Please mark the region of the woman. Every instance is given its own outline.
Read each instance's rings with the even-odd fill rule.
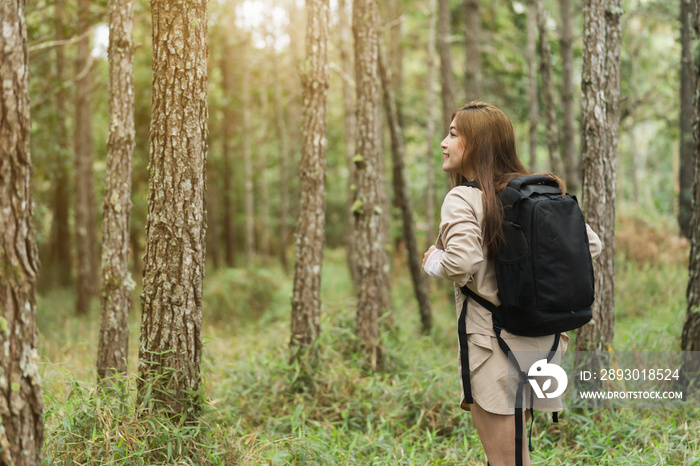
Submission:
[[[440,230],[436,243],[424,255],[423,266],[428,275],[450,279],[455,283],[456,308],[458,317],[466,297],[459,288],[465,285],[494,305],[500,305],[494,258],[502,239],[502,213],[498,193],[514,178],[529,174],[517,156],[513,125],[504,113],[492,105],[475,100],[453,113],[449,133],[441,144],[443,151],[443,170],[451,174],[454,188],[446,195],[441,212]],[[508,402],[508,359],[498,346],[490,312],[472,299],[469,300],[466,324],[471,387],[473,403],[468,404],[462,396],[461,407],[471,412],[490,465],[495,466],[515,464],[515,429],[513,404]],[[536,337],[517,336],[503,330],[501,336],[515,352],[526,351],[546,355],[554,343],[554,336]],[[562,407],[560,398],[541,400],[534,408],[541,411],[560,411]],[[591,254],[595,259],[600,253],[601,245],[598,236],[587,226]],[[523,442],[523,464],[530,465],[527,442]],[[561,333],[559,352],[565,351],[568,337]],[[481,189],[460,185],[466,181],[476,181]],[[563,182],[554,176],[564,192]]]

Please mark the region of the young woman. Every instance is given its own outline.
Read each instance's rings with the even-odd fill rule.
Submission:
[[[517,156],[513,125],[504,113],[492,105],[475,100],[453,113],[449,133],[441,144],[443,151],[443,170],[451,174],[454,188],[446,195],[441,211],[441,220],[437,241],[424,255],[423,266],[428,275],[450,279],[455,283],[456,308],[458,317],[466,298],[459,288],[465,285],[493,304],[500,305],[494,258],[502,239],[502,213],[498,193],[514,178],[529,174]],[[471,412],[490,465],[495,466],[515,464],[515,429],[513,404],[508,402],[508,359],[498,346],[490,312],[470,297],[466,321],[469,366],[473,404],[468,404],[462,396],[461,407]],[[545,358],[554,343],[554,336],[536,337],[521,337],[503,330],[501,335],[513,351],[539,352]],[[540,411],[560,411],[562,407],[560,398],[541,400],[534,408]],[[595,258],[600,254],[601,244],[597,235],[587,226],[591,255]],[[530,465],[527,442],[523,442],[523,465]],[[559,346],[559,352],[564,352],[569,338],[562,333]],[[481,189],[460,185],[466,181],[476,181]],[[554,176],[565,192],[563,182]]]

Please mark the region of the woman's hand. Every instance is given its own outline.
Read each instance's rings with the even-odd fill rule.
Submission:
[[[425,266],[426,261],[433,251],[437,249],[435,245],[433,245],[428,249],[429,250],[425,252],[422,263],[422,268],[426,267]]]

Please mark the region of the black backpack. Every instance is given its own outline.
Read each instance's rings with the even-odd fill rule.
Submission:
[[[508,357],[512,352],[501,336],[502,329],[517,335],[528,336],[556,335],[547,359],[549,364],[559,347],[559,333],[581,327],[593,318],[591,308],[595,295],[593,267],[585,221],[575,196],[562,193],[556,181],[547,175],[529,175],[513,179],[500,194],[504,213],[502,226],[505,242],[500,248],[496,258],[496,272],[500,307],[495,305],[464,286],[462,290],[466,297],[459,320],[458,330],[461,352],[462,376],[465,401],[472,404],[466,328],[467,305],[469,296],[492,313],[494,330],[500,347]],[[521,457],[523,432],[522,417],[522,393],[529,376],[519,366],[514,357],[509,357],[519,371],[520,379],[516,395],[515,419],[516,425],[516,465],[522,465]],[[462,185],[481,189],[477,182],[467,182]],[[557,422],[557,415],[553,412],[553,420]]]

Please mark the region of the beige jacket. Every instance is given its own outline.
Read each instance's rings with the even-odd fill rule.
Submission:
[[[466,285],[478,294],[496,305],[500,305],[495,269],[495,260],[486,256],[481,233],[481,223],[483,219],[483,208],[481,191],[475,188],[464,186],[458,186],[451,190],[446,196],[441,209],[441,222],[436,247],[445,251],[440,260],[441,275],[455,283],[456,310],[459,316],[465,297],[459,288]],[[469,312],[467,318],[467,333],[495,336],[490,312],[475,302],[469,309],[476,308],[478,312]],[[599,237],[587,226],[591,254],[594,259],[601,253],[601,243]]]
[[[500,305],[495,269],[495,260],[487,256],[483,247],[481,224],[483,217],[482,192],[474,187],[458,186],[446,195],[441,212],[441,222],[436,247],[445,251],[440,258],[440,275],[454,281],[456,313],[458,319],[466,297],[459,288],[466,285],[478,294],[496,305]],[[474,400],[485,410],[493,413],[505,415],[513,413],[513,392],[508,388],[513,386],[513,374],[508,371],[509,362],[498,346],[493,328],[491,313],[476,302],[469,304],[466,325],[468,334],[470,375]],[[524,337],[511,334],[504,329],[501,334],[513,351],[531,354],[547,354],[554,340],[554,336],[536,337]],[[560,411],[562,407],[560,398],[535,401],[535,409],[542,411]],[[587,226],[591,254],[594,259],[602,252],[600,238]],[[560,352],[566,351],[568,339],[565,333],[561,335]],[[463,392],[461,406],[468,411],[471,406],[464,402]],[[558,364],[560,357],[559,352],[553,361]]]

